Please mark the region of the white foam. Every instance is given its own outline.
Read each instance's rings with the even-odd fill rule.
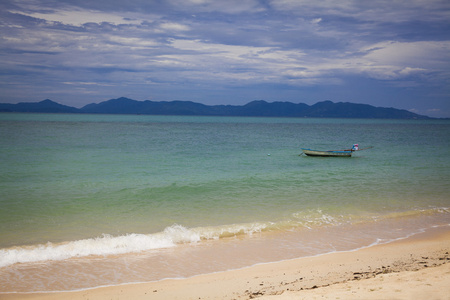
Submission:
[[[342,216],[333,216],[319,210],[293,214],[291,219],[274,222],[260,222],[206,227],[190,228],[175,224],[166,228],[161,232],[152,234],[139,234],[135,233],[119,236],[104,235],[100,237],[60,243],[50,243],[31,246],[22,246],[5,249],[0,249],[0,267],[4,267],[19,263],[28,263],[59,260],[96,255],[104,256],[140,252],[150,250],[174,247],[178,244],[195,243],[205,240],[213,240],[241,235],[250,235],[265,231],[288,230],[299,227],[310,228],[325,226],[336,226],[351,223],[353,218],[346,218]],[[437,212],[446,214],[450,210],[440,208]],[[393,218],[392,214],[388,214],[383,218]],[[422,212],[412,211],[418,214],[425,214]],[[435,209],[431,209],[432,213],[437,211]]]
[[[83,257],[93,255],[108,255],[138,252],[154,249],[173,247],[177,244],[182,243],[189,243],[201,241],[200,235],[191,230],[179,225],[174,225],[167,228],[161,233],[147,235],[143,234],[130,234],[119,236],[104,235],[100,237],[74,241],[58,244],[52,243],[42,244],[34,246],[16,247],[0,250],[0,267],[3,267],[18,263],[38,262],[52,260],[62,260],[77,257]]]
[[[18,263],[27,263],[49,261],[63,260],[78,257],[84,257],[92,255],[109,255],[131,253],[135,253],[148,250],[173,247],[178,244],[195,243],[205,240],[218,239],[224,237],[234,236],[242,234],[252,234],[264,230],[267,226],[262,223],[250,223],[213,227],[202,227],[190,229],[180,225],[176,224],[166,228],[161,232],[153,234],[138,234],[134,233],[120,236],[114,236],[106,234],[100,237],[73,241],[62,243],[50,243],[31,246],[14,247],[0,250],[0,267],[4,267]]]

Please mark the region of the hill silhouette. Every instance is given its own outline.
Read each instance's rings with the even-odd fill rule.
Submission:
[[[345,102],[341,102],[335,103],[331,101],[327,101],[319,102],[313,105],[309,105],[302,103],[280,102],[267,102],[263,100],[256,100],[243,105],[209,105],[188,101],[139,101],[121,97],[123,98],[113,99],[99,103],[95,103],[89,104],[81,108],[77,108],[59,104],[51,100],[47,99],[43,101],[34,103],[30,102],[24,102],[16,104],[0,104],[0,112],[7,112],[61,113],[118,114],[175,115],[223,116],[280,117],[301,117],[324,118],[358,118],[413,119],[432,119],[429,117],[417,114],[406,110],[391,108],[377,107],[365,104],[360,104]]]

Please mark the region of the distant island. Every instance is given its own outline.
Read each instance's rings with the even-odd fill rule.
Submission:
[[[237,105],[206,105],[189,101],[139,101],[121,97],[123,98],[113,99],[96,104],[96,103],[89,104],[81,108],[77,108],[63,105],[48,99],[38,102],[25,102],[14,104],[10,104],[0,103],[0,112],[54,113],[77,113],[100,114],[125,114],[203,116],[238,116],[261,117],[286,117],[301,118],[305,117],[314,118],[363,118],[386,119],[433,119],[427,116],[416,114],[406,110],[392,108],[376,107],[365,104],[358,104],[346,102],[341,102],[335,103],[331,101],[327,101],[319,102],[313,105],[308,105],[303,103],[279,102],[267,102],[263,100],[257,100],[241,106]]]

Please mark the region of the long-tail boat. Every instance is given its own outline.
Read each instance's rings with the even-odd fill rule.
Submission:
[[[324,151],[308,149],[302,148],[303,153],[307,155],[308,156],[312,156],[331,157],[351,157],[353,150],[334,150]]]
[[[308,156],[312,156],[331,157],[351,157],[353,152],[363,150],[374,148],[371,146],[360,150],[358,144],[354,144],[351,149],[339,150],[330,150],[326,151],[301,148],[303,152],[302,154],[306,154]]]

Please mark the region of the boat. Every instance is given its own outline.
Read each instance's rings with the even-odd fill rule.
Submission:
[[[331,157],[351,157],[351,156],[354,151],[355,150],[348,149],[350,150],[334,150],[324,151],[301,148],[304,154],[306,154],[308,156],[312,156]]]
[[[353,144],[352,148],[351,149],[339,150],[331,150],[325,151],[302,148],[303,153],[299,155],[305,154],[308,156],[332,157],[351,157],[353,152],[358,151],[369,149],[373,148],[373,146],[368,147],[361,149],[360,149],[358,144]]]

